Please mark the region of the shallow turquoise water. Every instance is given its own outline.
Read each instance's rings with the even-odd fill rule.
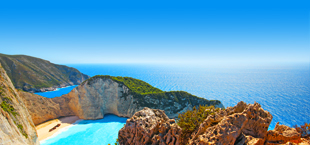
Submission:
[[[83,120],[73,125],[56,135],[51,138],[41,142],[41,145],[102,145],[113,144],[115,143],[118,136],[118,131],[123,127],[126,122],[127,118],[118,117],[114,115],[106,115],[105,114],[104,119],[94,120]]]
[[[49,98],[60,97],[61,95],[69,93],[72,89],[76,87],[78,85],[75,85],[66,87],[63,88],[59,88],[54,91],[45,92],[35,93],[35,94],[43,96]]]

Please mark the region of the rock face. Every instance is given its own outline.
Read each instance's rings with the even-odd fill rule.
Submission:
[[[10,55],[0,54],[0,62],[16,88],[21,89],[28,92],[38,92],[51,91],[57,89],[55,88],[63,87],[71,85],[78,85],[85,80],[90,77],[84,74],[83,74],[76,69],[71,67],[66,67],[68,66],[54,64],[42,59],[37,58],[29,56],[21,55]]]
[[[157,95],[140,95],[130,94],[131,90],[126,86],[120,83],[109,78],[98,78],[91,81],[91,84],[88,79],[83,83],[74,89],[68,94],[61,96],[69,99],[69,105],[71,109],[76,115],[82,119],[98,119],[103,118],[104,114],[114,114],[118,116],[126,117],[130,117],[136,112],[141,110],[145,107],[164,110],[167,114],[169,118],[173,118],[177,117],[177,114],[185,111],[192,108],[193,106],[204,105],[213,105],[217,107],[223,107],[220,101],[211,101],[201,98],[195,97],[185,92],[177,92],[182,94],[178,96],[178,94],[173,92],[167,92],[159,95],[164,95],[164,97]]]
[[[267,143],[274,144],[278,143],[278,144],[282,143],[282,144],[292,140],[296,140],[300,139],[301,135],[295,128],[291,128],[287,126],[283,125],[279,125],[279,122],[278,122],[273,130],[268,131],[267,136]]]
[[[229,145],[238,144],[242,145],[251,142],[263,143],[266,136],[267,131],[272,119],[272,115],[268,112],[263,110],[259,104],[257,103],[247,105],[243,102],[239,102],[235,107],[230,108],[230,107],[225,110],[222,110],[217,113],[215,117],[209,116],[202,124],[199,128],[197,132],[193,134],[192,138],[189,140],[189,144],[225,144]]]
[[[310,145],[310,140],[305,138],[300,138],[301,134],[296,131],[296,129],[283,125],[277,124],[274,130],[267,131],[272,119],[272,115],[268,112],[262,109],[259,103],[247,104],[243,102],[239,102],[236,106],[227,108],[227,109],[216,112],[215,115],[208,116],[190,136],[184,136],[181,129],[173,119],[168,119],[163,111],[146,108],[134,114],[131,118],[127,120],[126,124],[119,132],[118,138],[121,145],[138,144],[138,145],[151,144],[153,145],[158,144],[162,145],[166,144],[173,145],[185,144],[192,145],[277,145],[281,144],[294,145]]]
[[[143,109],[145,107],[149,107],[155,109],[161,109],[168,113],[168,117],[173,118],[177,116],[177,114],[198,105],[214,105],[218,107],[223,107],[220,101],[211,101],[193,96],[185,92],[180,92],[181,94],[171,92],[164,93],[164,97],[148,95],[142,96],[140,95],[130,94],[130,90],[127,86],[109,78],[95,78],[91,83],[87,80],[67,94],[60,97],[56,97],[51,99],[23,91],[19,91],[19,94],[25,103],[26,106],[29,111],[33,121],[36,125],[52,119],[58,118],[62,116],[70,116],[75,115],[82,119],[99,119],[103,118],[105,114],[113,114],[124,117],[131,117],[136,112]],[[176,101],[175,99],[179,99],[181,101]]]
[[[268,127],[272,119],[272,115],[268,112],[263,110],[259,104],[257,103],[247,105],[243,102],[239,102],[235,107],[229,107],[225,110],[221,110],[213,116],[208,116],[200,126],[187,138],[181,138],[182,130],[176,123],[169,123],[175,120],[169,120],[163,112],[163,111],[146,108],[134,114],[134,116],[127,120],[126,124],[119,132],[119,142],[124,145],[131,144],[187,144],[194,145],[198,144],[201,145],[205,144],[232,145],[256,144],[259,145],[267,143],[274,138],[270,137],[269,138],[270,130],[267,135],[267,131]],[[293,139],[292,136],[299,138],[295,131],[292,133],[287,127],[278,126],[275,130],[279,134],[281,134],[292,137],[288,140]]]
[[[30,144],[28,145],[34,144],[38,145],[39,143],[37,136],[36,130],[31,118],[22,100],[19,95],[16,91],[11,81],[4,70],[0,63],[0,121],[0,145],[21,145]]]
[[[138,145],[153,144],[180,144],[181,128],[176,124],[174,120],[170,120],[162,110],[145,108],[144,109],[140,111],[135,113],[131,118],[126,121],[126,125],[119,131],[119,143],[122,145],[130,145],[134,144]]]
[[[24,103],[30,114],[34,124],[37,125],[46,121],[64,116],[71,116],[75,114],[73,113],[68,105],[69,99],[62,97],[48,98],[44,97],[34,94],[22,91],[19,90],[18,93],[21,97]]]

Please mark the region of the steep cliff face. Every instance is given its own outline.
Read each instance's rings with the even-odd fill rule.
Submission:
[[[18,90],[19,95],[22,99],[24,103],[30,114],[34,124],[37,125],[46,121],[64,116],[71,116],[75,114],[71,111],[68,104],[69,102],[68,98],[62,97],[48,98],[44,97],[34,94]]]
[[[126,79],[132,83],[131,85],[137,87],[145,87],[144,91],[152,91],[157,93],[143,95],[133,91],[122,82],[115,80],[109,76],[105,76],[103,77],[94,77],[84,82],[67,94],[60,97],[56,97],[51,99],[23,91],[18,91],[18,92],[30,113],[32,119],[35,125],[42,123],[46,121],[64,116],[70,116],[75,115],[82,119],[99,119],[103,118],[105,114],[113,114],[124,117],[131,117],[136,112],[143,109],[145,107],[149,107],[153,109],[160,109],[165,111],[170,118],[177,117],[178,114],[190,109],[194,106],[203,105],[213,105],[217,107],[224,108],[220,101],[215,100],[211,101],[197,97],[185,92],[165,92],[153,87],[142,81],[131,78],[118,78],[121,79]]]
[[[300,138],[300,134],[293,128],[288,127],[284,125],[276,125],[275,129],[267,132],[268,127],[272,119],[272,117],[270,113],[262,109],[258,103],[250,104],[245,104],[244,102],[240,102],[234,107],[230,107],[224,110],[221,110],[214,115],[208,116],[200,126],[189,136],[183,136],[182,130],[173,119],[168,119],[163,111],[146,108],[134,114],[131,118],[126,121],[126,125],[120,130],[118,135],[119,143],[123,145],[140,144],[161,144],[178,145],[182,144],[195,145],[271,145],[286,144],[295,145],[300,144],[309,145],[310,139]]]
[[[4,70],[0,63],[0,121],[0,144],[7,145],[17,145],[22,144],[20,145],[31,144],[39,144],[37,136],[35,127],[32,121],[32,119],[27,110],[22,100],[19,95],[16,91],[11,81]]]
[[[57,88],[72,85],[77,85],[90,77],[84,74],[83,74],[76,69],[62,65],[57,65],[45,60],[29,56],[21,55],[10,55],[0,54],[0,62],[13,83],[15,88],[30,92],[41,92],[54,90]]]
[[[74,89],[68,94],[61,96],[69,99],[69,105],[72,111],[78,116],[83,119],[96,119],[103,118],[105,114],[111,113],[120,116],[126,117],[130,117],[136,112],[143,109],[144,107],[148,107],[154,109],[160,109],[165,111],[168,117],[172,118],[177,117],[177,114],[182,112],[195,106],[202,105],[213,105],[217,107],[223,107],[220,101],[211,101],[201,98],[197,97],[185,92],[164,92],[149,94],[140,94],[135,92],[123,83],[112,78],[108,76],[102,77],[95,77],[95,79],[91,79],[87,80],[83,83]]]

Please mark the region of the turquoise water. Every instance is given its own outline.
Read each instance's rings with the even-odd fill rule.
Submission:
[[[48,98],[52,98],[61,96],[61,95],[69,93],[72,89],[76,87],[78,85],[74,85],[72,86],[65,87],[63,88],[59,88],[54,91],[45,92],[35,93],[35,94],[43,96]]]
[[[310,77],[309,64],[305,65],[273,67],[249,68],[221,68],[179,67],[143,65],[68,65],[76,68],[86,74],[92,76],[100,74],[104,75],[121,76],[127,76],[143,80],[156,87],[165,91],[176,90],[184,90],[197,96],[209,99],[216,99],[221,100],[225,107],[236,105],[239,101],[243,101],[247,103],[253,103],[255,101],[261,104],[263,108],[268,111],[273,115],[273,119],[269,129],[273,129],[277,122],[290,126],[297,124],[302,124],[305,122],[310,122]],[[100,140],[110,140],[109,134],[98,136],[89,136],[89,134],[95,134],[91,131],[97,132],[96,127],[105,126],[101,131],[113,134],[117,134],[119,129],[110,125],[106,126],[107,122],[103,122],[99,123],[90,121],[89,124],[91,127],[81,132],[76,127],[77,134],[74,134],[75,129],[69,132],[63,132],[61,141],[64,141],[70,138],[67,143],[73,144],[74,140],[85,140],[85,142],[93,142],[94,139],[101,144]],[[58,136],[47,141],[59,140]],[[119,120],[115,118],[116,120],[111,119],[112,122]],[[49,97],[53,97],[52,93]],[[66,139],[64,136],[68,136]]]
[[[102,145],[113,144],[115,143],[118,136],[118,130],[119,130],[123,127],[126,122],[127,118],[118,117],[114,115],[105,115],[104,119],[96,120],[83,120],[67,128],[64,128],[64,131],[62,131],[53,137],[44,141],[40,142],[41,144],[42,145]]]

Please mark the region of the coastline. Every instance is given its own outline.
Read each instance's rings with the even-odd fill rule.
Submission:
[[[43,91],[32,92],[35,94],[39,93],[43,93],[57,91],[60,89],[66,88],[74,86],[79,86],[77,85],[70,85],[66,86],[62,86],[64,87],[58,86],[57,87],[43,88],[38,90],[42,90]]]
[[[81,120],[76,116],[69,116],[67,117],[60,118],[58,119],[54,119],[43,123],[36,126],[37,134],[38,134],[38,138],[40,142],[45,140],[49,138],[59,131],[60,130],[64,128],[72,125],[79,120]],[[50,133],[49,130],[56,126],[58,124],[60,124],[61,125],[52,131]]]

